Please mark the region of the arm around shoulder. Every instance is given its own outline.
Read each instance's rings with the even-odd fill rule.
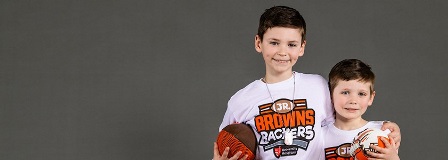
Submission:
[[[400,129],[398,125],[398,124],[395,123],[390,121],[384,121],[383,124],[382,128],[380,129],[384,130],[388,129],[392,132],[389,134],[389,138],[390,136],[395,142],[396,147],[399,148],[401,141],[401,134]]]

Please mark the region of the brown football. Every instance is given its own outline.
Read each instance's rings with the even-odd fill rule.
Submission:
[[[243,152],[242,153],[239,158],[241,158],[245,155],[247,154],[248,156],[247,160],[251,160],[255,159],[257,144],[256,140],[255,135],[252,129],[249,125],[238,123],[234,123],[236,124],[231,124],[222,129],[219,133],[216,141],[218,146],[219,153],[222,155],[226,147],[230,148],[229,152],[228,157],[229,158],[236,154],[239,151]]]

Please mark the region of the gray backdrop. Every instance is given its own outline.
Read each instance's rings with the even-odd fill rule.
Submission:
[[[374,104],[364,116],[370,120],[391,120],[397,122],[401,128],[403,138],[400,153],[401,159],[442,159],[448,139],[448,131],[445,124],[448,98],[447,78],[448,22],[448,2],[442,0],[426,2],[415,0],[392,1],[378,0],[369,2],[349,1],[206,1],[178,1],[114,0],[75,1],[43,0],[39,1],[1,0],[0,8],[0,160],[32,160],[117,160],[170,159],[211,159],[213,144],[229,98],[238,90],[254,80],[262,77],[264,72],[263,59],[255,52],[253,43],[259,16],[265,9],[275,5],[286,5],[298,9],[307,20],[308,40],[304,56],[293,69],[300,72],[320,74],[326,78],[329,71],[334,64],[345,58],[358,58],[370,64],[377,75],[376,89],[377,95]]]

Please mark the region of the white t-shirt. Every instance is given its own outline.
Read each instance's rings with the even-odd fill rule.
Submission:
[[[305,74],[295,72],[294,76],[284,81],[272,84],[267,84],[259,80],[254,81],[242,89],[232,96],[228,103],[228,107],[219,130],[232,123],[245,123],[250,125],[254,130],[257,140],[258,145],[256,159],[279,159],[312,160],[323,158],[320,153],[323,147],[322,126],[330,123],[334,121],[333,110],[331,103],[327,81],[321,75]],[[283,133],[288,131],[293,134],[293,143],[290,145],[285,145]]]
[[[368,128],[376,128],[381,129],[382,125],[383,125],[383,121],[371,121],[367,123],[367,124],[360,128],[353,130],[341,130],[335,127],[334,124],[330,124],[324,127],[323,128],[324,144],[324,148],[321,154],[325,155],[326,159],[330,160],[334,159],[335,160],[339,160],[344,158],[348,160],[353,160],[350,155],[350,146],[354,139],[358,134],[359,132],[363,131]]]

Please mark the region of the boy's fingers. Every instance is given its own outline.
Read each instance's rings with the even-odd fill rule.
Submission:
[[[380,159],[384,158],[382,154],[376,153],[369,151],[367,151],[367,154],[373,158],[376,159]],[[373,148],[372,145],[371,148]]]
[[[396,146],[399,147],[401,141],[401,137],[400,136],[397,136],[393,137],[393,138]]]
[[[219,157],[219,152],[218,147],[216,142],[214,142],[214,153],[215,157],[217,154]]]
[[[242,158],[239,160],[246,160],[247,159],[249,155],[247,154]]]
[[[243,153],[240,151],[238,151],[234,156],[229,159],[230,160],[238,160],[239,156]]]
[[[398,154],[399,147],[401,142],[397,142],[395,143],[395,147],[397,151]]]
[[[380,153],[384,153],[381,151],[385,151],[383,150],[385,149],[378,146],[374,145],[370,145],[370,148],[379,152]],[[373,153],[375,152],[370,152]]]
[[[393,132],[389,134],[389,137],[394,140],[395,146],[399,147],[400,145],[400,140],[401,142],[400,137],[398,133],[396,133]]]
[[[391,125],[392,128],[388,128],[392,131],[389,135],[389,137],[391,137],[394,141],[396,146],[399,147],[401,141],[400,130],[398,127],[398,126]]]
[[[396,143],[397,147],[399,147],[401,140],[401,134],[399,126],[395,123],[393,122],[387,121],[389,122],[384,122],[382,127],[381,129],[383,130],[388,129],[392,132],[388,135],[393,138]]]
[[[390,148],[391,147],[391,143],[388,141],[390,140],[388,140],[384,137],[380,137],[381,141],[383,141],[383,143],[384,143],[386,148]]]
[[[371,156],[373,158],[384,159],[394,151],[395,149],[391,147],[391,146],[390,144],[388,148],[384,148],[374,145],[370,145],[370,148],[377,151],[378,152],[375,152],[367,151],[367,154]],[[386,141],[388,140],[386,139],[385,139]]]
[[[229,147],[226,147],[222,155],[222,157],[227,157],[230,149]]]
[[[388,140],[389,144],[390,145],[395,148],[396,148],[396,145],[394,139],[389,137],[389,142]]]
[[[216,142],[214,142],[214,156],[215,158],[213,159],[223,159],[221,158],[227,159],[228,155],[230,151],[230,148],[228,147],[226,147],[222,155],[219,154],[219,152],[218,147]],[[238,160],[238,158],[239,158],[242,153],[243,152],[239,151],[233,156],[228,160]],[[247,153],[245,156],[244,156],[240,159],[239,160],[246,160],[248,157]]]
[[[396,151],[398,155],[398,149],[397,145],[393,139],[394,138],[389,138],[390,140],[390,142],[393,148],[396,150]],[[399,146],[399,141],[398,144]]]

